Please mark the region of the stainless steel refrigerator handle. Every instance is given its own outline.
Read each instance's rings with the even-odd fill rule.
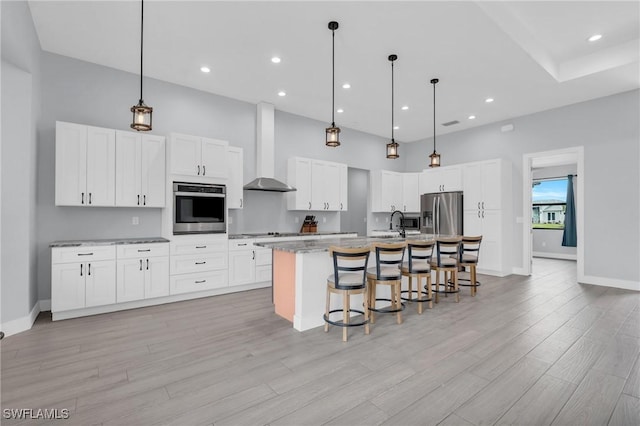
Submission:
[[[441,234],[440,233],[440,197],[438,197],[437,200],[436,218],[437,222],[437,235]]]
[[[434,197],[432,201],[433,201],[432,206],[432,218],[431,216],[432,223],[433,233],[436,234],[436,198]]]

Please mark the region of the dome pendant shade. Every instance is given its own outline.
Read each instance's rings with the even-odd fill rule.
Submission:
[[[429,156],[430,160],[429,167],[438,167],[441,165],[440,160],[440,155],[436,151],[436,120],[435,109],[436,105],[435,100],[435,86],[440,80],[435,78],[430,81],[433,86],[433,153]]]
[[[335,30],[337,30],[339,26],[338,22],[334,21],[328,22],[328,27],[332,32],[332,122],[330,127],[326,128],[326,146],[331,147],[336,147],[340,146],[340,142],[339,138],[340,128],[336,127],[334,113],[335,115]]]
[[[144,0],[141,0],[141,25],[140,46],[141,44],[140,53],[140,95],[138,104],[131,107],[130,111],[133,113],[133,118],[130,127],[138,131],[148,131],[152,130],[152,118],[153,108],[144,104],[143,97],[143,31],[144,9]]]

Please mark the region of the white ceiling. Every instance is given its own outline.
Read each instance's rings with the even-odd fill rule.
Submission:
[[[433,135],[433,94],[430,78],[440,78],[436,91],[437,135],[638,88],[640,84],[639,57],[640,2],[636,1],[532,1],[528,2],[336,1],[145,1],[144,75],[252,103],[264,101],[273,103],[277,109],[330,123],[331,119],[331,32],[326,25],[333,19],[341,24],[336,33],[336,107],[345,111],[336,115],[336,124],[389,138],[391,133],[391,74],[388,54],[398,54],[395,66],[395,139],[406,143]],[[43,50],[139,74],[140,1],[28,1]],[[154,93],[145,91],[145,102],[153,107]],[[604,36],[591,44],[586,39],[597,32]],[[460,123],[446,128],[439,124],[459,119]],[[282,58],[281,64],[273,64],[270,59],[274,54]],[[209,65],[211,73],[203,74],[199,67]],[[341,89],[342,82],[351,82],[352,89]],[[496,100],[489,105],[483,101],[489,96]],[[281,90],[287,91],[284,98],[276,94]]]

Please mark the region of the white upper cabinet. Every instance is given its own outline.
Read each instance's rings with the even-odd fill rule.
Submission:
[[[403,173],[403,199],[402,212],[420,212],[420,203],[419,180],[421,173]]]
[[[504,188],[505,171],[504,169],[505,165],[504,161],[500,159],[467,164],[463,165],[464,197],[464,210],[493,210],[502,209],[502,203]]]
[[[345,164],[339,164],[340,176],[340,203],[339,210],[344,211],[348,210],[348,166]]]
[[[228,209],[243,209],[243,149],[236,147],[228,147],[227,155],[228,159],[228,168],[229,172],[228,177],[226,200]]]
[[[287,182],[298,190],[288,194],[288,210],[341,211],[346,210],[348,185],[346,165],[332,162],[295,157],[288,159],[288,173]]]
[[[56,122],[56,177],[55,188],[56,206],[115,206],[115,130],[61,122]]]
[[[216,178],[227,178],[228,174],[227,156],[228,142],[224,141],[187,135],[173,133],[170,137],[170,172],[177,175],[194,176]]]
[[[420,175],[419,188],[420,194],[442,192],[446,192],[459,191],[463,190],[462,183],[462,175],[460,166],[456,165],[429,169],[424,170]]]
[[[165,207],[165,195],[164,191],[165,179],[165,138],[160,136],[120,131],[116,131],[116,206],[137,207]]]

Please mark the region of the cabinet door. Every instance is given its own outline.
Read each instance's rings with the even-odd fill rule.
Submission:
[[[440,192],[440,187],[441,189],[439,170],[437,169],[428,169],[423,171],[420,175],[419,180],[419,190],[420,194]]]
[[[202,174],[201,159],[201,138],[192,136],[177,134],[172,134],[170,142],[171,146],[170,150],[171,164],[171,173],[175,174],[191,176],[198,176]]]
[[[142,205],[141,184],[140,176],[141,176],[140,166],[141,162],[141,145],[142,135],[132,132],[116,131],[116,170],[115,179],[116,183],[115,194],[115,200],[116,206],[130,207]]]
[[[459,166],[449,166],[440,169],[440,183],[441,187],[440,191],[445,192],[458,191],[462,190],[462,183],[461,170]]]
[[[484,210],[481,212],[482,220],[482,230],[481,234],[483,237],[481,245],[478,268],[495,271],[502,271],[502,246],[501,242],[502,238],[502,215],[500,211],[494,210]]]
[[[248,284],[255,282],[255,250],[243,250],[239,251],[229,251],[229,286]]]
[[[324,194],[323,197],[326,203],[327,207],[326,209],[332,211],[340,211],[340,167],[339,163],[327,162],[324,165],[321,177],[323,181],[322,190]]]
[[[227,158],[228,142],[214,139],[203,138],[201,152],[202,176],[216,178],[228,178],[228,165]]]
[[[483,198],[482,193],[483,182],[482,175],[482,165],[479,163],[474,163],[472,164],[464,165],[462,170],[463,176],[463,190],[464,194],[463,201],[464,210],[481,210],[482,202]],[[499,185],[496,189],[499,190]]]
[[[115,206],[115,130],[88,126],[87,129],[87,181],[88,205],[93,206]]]
[[[145,296],[145,272],[143,268],[143,258],[137,259],[126,259],[117,261],[116,297],[117,303],[137,300],[142,300]]]
[[[161,136],[143,135],[141,142],[141,205],[148,207],[165,207],[165,183],[166,179],[165,168],[165,138]]]
[[[324,181],[325,177],[325,162],[312,160],[311,165],[311,210],[327,210],[327,201],[325,195],[325,188],[326,182]]]
[[[503,186],[502,181],[502,160],[486,161],[482,165],[482,176],[481,180],[482,186],[482,192],[483,196],[481,202],[481,206],[483,209],[492,210],[502,209],[502,190]]]
[[[311,166],[312,160],[303,158],[290,158],[288,162],[288,175],[287,179],[289,184],[295,187],[297,191],[287,193],[288,210],[312,210],[312,202],[311,198],[312,194],[311,178],[312,174]]]
[[[116,303],[116,260],[106,261],[91,262],[86,264],[87,268],[85,279],[86,290],[85,301],[85,306],[88,307],[112,304]]]
[[[419,179],[420,173],[402,173],[403,183],[403,199],[402,212],[420,212],[420,206]]]
[[[55,153],[56,157],[55,168],[55,204],[58,206],[77,206],[84,205],[88,200],[86,186],[87,134],[87,126],[62,122],[56,122],[56,128]]]
[[[390,211],[399,210],[403,208],[403,202],[402,198],[403,194],[403,178],[401,173],[386,171],[381,171],[381,191],[382,209],[386,208]]]
[[[340,176],[340,203],[339,210],[344,211],[348,210],[348,166],[345,164],[339,164]]]
[[[144,264],[145,279],[144,280],[144,296],[146,299],[165,296],[169,295],[169,258],[165,256],[161,257],[153,257],[145,259]]]
[[[229,172],[227,188],[227,207],[230,209],[239,209],[243,208],[243,152],[242,148],[232,147],[228,147],[228,170]]]
[[[78,263],[69,263],[65,264],[52,264],[52,280],[51,309],[54,313],[68,310],[85,308],[85,284],[86,264]]]

